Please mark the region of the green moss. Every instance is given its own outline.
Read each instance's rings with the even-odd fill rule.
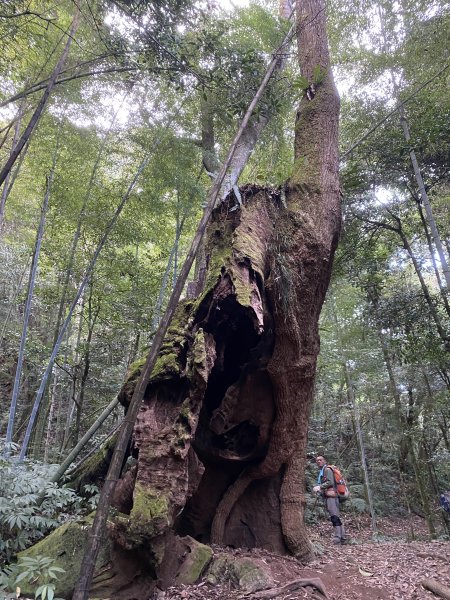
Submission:
[[[191,354],[193,363],[197,367],[202,367],[206,362],[206,346],[204,332],[200,327],[195,336]]]
[[[189,399],[187,399],[183,401],[183,402],[180,409],[180,414],[181,418],[188,420],[190,420],[192,413],[190,408],[190,404]]]
[[[210,547],[200,543],[190,538],[190,551],[180,568],[176,576],[176,584],[178,585],[182,584],[187,585],[195,583],[200,577],[202,573],[210,562],[213,555],[213,551]]]
[[[243,281],[239,273],[235,273],[233,268],[229,270],[232,275],[232,280],[237,302],[243,307],[247,307],[251,306],[251,295],[253,287],[250,284]]]
[[[290,184],[298,187],[304,193],[308,192],[309,188],[308,186],[310,179],[308,160],[306,156],[303,155],[296,158],[292,170],[292,174],[290,178]]]
[[[169,524],[169,504],[166,497],[150,488],[146,488],[137,482],[134,490],[133,507],[128,520],[127,531],[130,537],[130,543],[135,546],[139,546],[148,539],[154,537],[163,531]]]
[[[92,515],[83,521],[68,523],[60,527],[30,548],[18,554],[18,558],[31,557],[36,558],[44,556],[54,558],[54,566],[64,569],[65,573],[60,576],[55,582],[56,588],[55,595],[64,598],[70,598],[75,584],[79,577],[81,565],[93,516]],[[105,543],[101,548],[96,564],[96,568],[101,568],[109,562],[109,545]],[[31,585],[21,581],[21,590],[23,595],[28,596],[34,595],[34,591],[39,585]]]
[[[147,354],[145,354],[139,358],[132,363],[129,368],[127,374],[126,379],[128,380],[136,378],[140,374],[145,363],[147,358]]]
[[[213,224],[214,229],[208,232],[209,247],[208,252],[210,257],[209,262],[205,287],[205,291],[209,291],[215,285],[223,269],[227,270],[231,263],[232,255],[232,238],[233,230],[231,222],[226,221]]]
[[[273,581],[269,573],[263,567],[254,560],[247,558],[240,559],[232,556],[225,555],[215,559],[209,570],[207,580],[212,584],[223,583],[228,584],[234,587],[238,587],[248,592],[255,592],[272,586]]]
[[[173,428],[174,435],[171,441],[172,448],[172,452],[176,455],[180,456],[184,460],[185,454],[186,443],[191,441],[192,437],[192,428],[195,421],[195,417],[192,413],[190,405],[190,399],[185,399],[181,406],[178,417]]]
[[[174,351],[167,354],[160,355],[157,360],[153,369],[151,377],[151,381],[153,381],[177,374],[179,374],[181,370],[178,360],[178,356]]]
[[[173,377],[181,374],[183,367],[180,363],[179,357],[182,349],[186,341],[186,333],[193,305],[191,301],[187,301],[179,304],[175,312],[172,322],[165,337],[158,357],[155,363],[150,380],[150,384],[159,381]],[[124,404],[129,403],[134,391],[135,384],[141,373],[147,359],[147,353],[131,364],[128,371],[125,383],[119,395],[120,401]]]

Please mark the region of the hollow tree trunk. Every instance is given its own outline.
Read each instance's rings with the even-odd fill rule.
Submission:
[[[233,546],[264,547],[280,552],[291,552],[307,561],[312,555],[303,522],[303,479],[308,422],[313,396],[316,361],[319,348],[318,319],[328,285],[340,224],[337,138],[339,101],[329,66],[323,1],[301,1],[298,6],[299,55],[302,73],[312,84],[319,65],[324,76],[310,95],[302,99],[297,115],[294,174],[286,187],[286,205],[279,191],[251,186],[241,187],[242,209],[230,211],[234,204],[224,203],[215,210],[206,243],[207,271],[204,291],[199,298],[180,303],[155,367],[135,424],[131,453],[138,465],[126,471],[116,486],[114,505],[128,516],[116,519],[111,531],[116,542],[130,550],[149,549],[157,576],[171,550],[173,531],[207,541]],[[129,404],[142,362],[135,365],[119,397],[124,405]]]

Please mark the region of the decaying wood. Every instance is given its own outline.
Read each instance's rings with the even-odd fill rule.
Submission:
[[[290,582],[282,587],[265,590],[258,592],[253,592],[251,595],[252,599],[263,599],[265,600],[275,598],[278,596],[295,591],[303,587],[311,587],[318,590],[321,598],[329,598],[323,583],[320,578],[310,578],[308,579],[298,579]]]
[[[295,30],[293,25],[270,62],[263,79],[252,101],[249,106],[230,147],[228,155],[209,194],[204,212],[176,283],[167,308],[156,333],[153,342],[135,386],[129,408],[119,432],[118,440],[100,497],[97,510],[83,561],[80,577],[73,595],[73,600],[86,600],[94,572],[96,558],[100,549],[102,535],[105,529],[108,513],[132,432],[153,370],[166,333],[173,317],[189,273],[216,203],[221,186],[224,180],[237,146],[258,102],[262,96],[273,73],[280,56],[284,51],[286,45],[290,40]],[[150,527],[152,533],[160,534],[167,525],[168,507],[165,502],[170,503],[166,496],[161,501],[152,487],[150,495],[143,489],[142,505],[137,520],[144,520],[144,527]],[[162,541],[160,550],[156,553],[160,563],[166,549]],[[188,418],[185,423],[181,424],[181,428],[193,429]],[[180,453],[187,459],[189,452],[183,453],[185,445],[182,441],[183,447]],[[151,515],[158,512],[157,525]],[[148,539],[148,532],[141,529],[141,534]],[[151,523],[145,522],[149,514]],[[174,508],[173,502],[169,509]]]
[[[432,591],[436,595],[446,600],[450,600],[450,588],[433,579],[425,579],[421,581],[421,585],[426,589]]]

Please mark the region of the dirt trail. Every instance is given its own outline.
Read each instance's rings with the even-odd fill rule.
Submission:
[[[310,529],[310,537],[318,553],[317,558],[306,567],[291,557],[284,557],[261,550],[235,550],[231,552],[237,557],[252,557],[265,561],[278,589],[294,580],[304,578],[319,578],[323,583],[330,600],[424,600],[439,597],[424,589],[420,582],[425,579],[433,579],[450,588],[450,541],[428,541],[426,528],[422,520],[416,517],[408,521],[404,519],[381,519],[378,524],[380,533],[376,541],[371,538],[368,519],[361,517],[353,519],[346,517],[347,532],[351,535],[351,542],[344,546],[334,546],[331,542],[331,527],[325,522]],[[196,599],[209,600],[240,600],[257,597],[257,594],[247,594],[229,585],[212,586],[202,580],[195,585],[172,588],[155,596],[160,600]],[[278,600],[311,599],[325,598],[315,588],[307,587],[275,596]],[[414,539],[410,538],[414,531]]]

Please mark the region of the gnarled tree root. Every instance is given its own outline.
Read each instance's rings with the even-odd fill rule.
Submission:
[[[446,600],[450,600],[450,588],[432,579],[425,579],[421,581],[421,585],[426,589],[432,591],[436,595]]]
[[[258,592],[252,592],[251,597],[254,599],[271,599],[276,597],[299,589],[303,587],[311,587],[316,589],[319,593],[319,598],[329,598],[323,583],[320,578],[311,578],[307,579],[300,579],[292,581],[282,587],[265,590]]]

